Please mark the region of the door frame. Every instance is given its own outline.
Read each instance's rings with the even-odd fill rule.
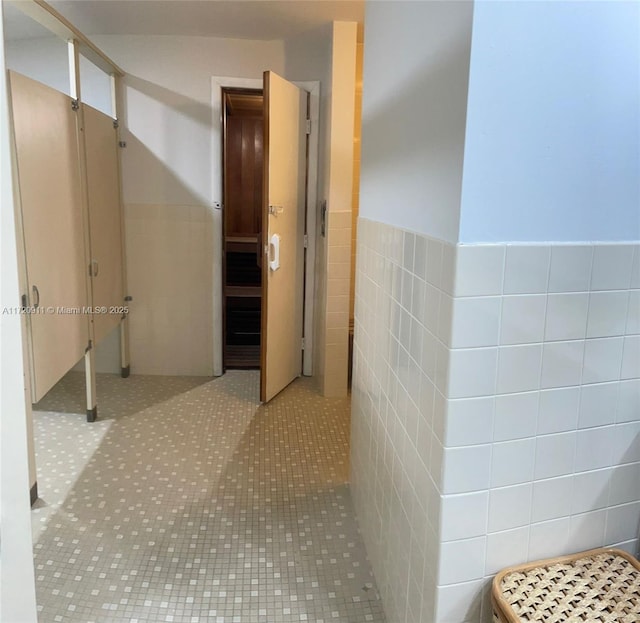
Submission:
[[[218,376],[223,375],[223,349],[224,337],[222,300],[223,282],[222,264],[223,222],[222,206],[223,178],[223,152],[222,148],[223,122],[222,88],[232,88],[263,89],[263,78],[252,79],[218,76],[213,76],[211,82],[212,122],[212,140],[211,144],[212,164],[213,249],[212,257],[213,273],[213,375]],[[320,88],[320,81],[291,81],[297,86],[310,93],[310,106],[311,132],[309,136],[309,147],[306,224],[307,242],[305,267],[304,308],[303,328],[305,341],[305,348],[303,352],[303,375],[312,376],[313,347],[314,301],[315,286],[316,218],[318,167]]]

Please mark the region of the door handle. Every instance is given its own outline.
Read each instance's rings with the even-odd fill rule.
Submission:
[[[269,240],[269,267],[271,271],[276,272],[280,267],[280,236],[277,234],[273,234]]]
[[[99,264],[97,260],[92,260],[93,276],[93,277],[97,277],[98,276],[99,268]]]
[[[40,299],[39,291],[36,285],[32,285],[32,291],[35,303],[34,301],[33,308],[37,308],[39,307]]]

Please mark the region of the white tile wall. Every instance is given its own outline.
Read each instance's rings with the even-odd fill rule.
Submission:
[[[446,310],[449,314],[449,322],[450,330],[448,338],[451,348],[464,348],[488,346],[497,346],[499,342],[500,314],[501,297],[473,297],[471,298],[456,298],[450,308]],[[447,296],[442,298],[451,299]],[[445,321],[441,316],[440,320]]]
[[[479,492],[459,495],[450,495],[443,499],[440,510],[441,539],[447,541],[485,535],[487,531],[487,518],[489,498],[488,490]]]
[[[571,293],[549,294],[547,298],[546,323],[544,338],[545,342],[560,340],[571,340],[584,339],[586,332],[587,318],[589,302],[589,294],[585,292]]]
[[[538,480],[533,483],[532,509],[531,522],[536,523],[568,516],[571,514],[571,493],[574,485],[573,476],[569,475],[545,480]]]
[[[485,568],[485,575],[491,575],[496,573],[505,567],[509,566],[514,558],[518,558],[525,559],[528,549],[529,531],[530,529],[528,525],[520,528],[498,532],[488,535]]]
[[[504,566],[610,543],[636,552],[640,515],[640,245],[625,244],[452,245],[361,218],[359,225],[356,296],[355,368],[353,394],[352,477],[355,503],[390,621],[424,621],[477,623],[491,620],[487,588],[491,575]],[[412,581],[424,588],[419,616],[415,596],[410,597]]]
[[[495,397],[486,397],[448,401],[446,408],[446,419],[444,427],[444,435],[439,437],[446,446],[454,447],[490,443],[492,439]]]
[[[530,524],[532,497],[532,484],[528,482],[523,484],[500,488],[493,488],[490,492],[488,527],[489,533],[510,529]]]
[[[542,344],[527,344],[523,345],[506,346],[500,347],[497,384],[497,394],[503,394],[539,390],[542,358]]]
[[[631,286],[631,279],[634,249],[632,245],[611,245],[604,244],[594,246],[593,266],[591,277],[591,291],[606,290],[628,290]]]
[[[541,384],[542,389],[576,386],[580,385],[583,370],[585,341],[580,339],[575,341],[548,342],[543,345],[543,360]]]
[[[547,301],[546,295],[532,295],[501,296],[502,306],[500,345],[508,345],[542,343],[545,327],[545,317]]]
[[[460,297],[467,296],[482,296],[502,294],[503,288],[505,257],[506,250],[504,245],[467,245],[458,247],[456,257],[456,268],[454,288],[456,296]]]
[[[448,394],[449,398],[466,398],[491,395],[495,394],[498,348],[478,348],[476,349],[456,349],[451,351],[449,362],[449,375]]]
[[[570,516],[531,524],[530,529],[528,552],[528,558],[532,560],[558,556],[558,550],[564,551],[568,549],[570,520]]]
[[[620,468],[614,468],[613,471],[609,469],[594,470],[576,474],[573,477],[573,483],[571,496],[571,514],[578,514],[593,510],[601,509],[607,506],[610,500],[612,504],[622,503],[622,500],[616,501],[615,496],[610,498],[610,487],[615,477],[616,471]]]
[[[567,549],[577,552],[592,549],[599,546],[603,543],[604,539],[606,523],[606,510],[590,512],[578,515],[572,515],[570,519],[569,537]]]
[[[582,386],[581,391],[578,425],[579,428],[588,428],[612,424],[615,422],[617,401],[620,382],[611,382],[609,383],[595,384]]]
[[[602,338],[589,340],[585,342],[584,360],[583,367],[583,383],[596,383],[621,379],[621,368],[625,338],[619,337],[615,338]],[[631,378],[625,376],[622,370],[622,378]]]
[[[629,290],[629,301],[626,326],[626,333],[629,335],[640,333],[640,290]],[[639,257],[640,253],[638,253]]]
[[[500,487],[532,481],[535,463],[535,452],[536,446],[534,438],[527,438],[513,441],[494,443],[492,449],[491,488]]]
[[[475,310],[458,307],[458,318],[472,323],[475,311],[484,310],[495,322],[489,350],[466,349],[475,363],[465,360],[465,353],[458,354],[455,362],[449,361],[453,313],[452,303],[454,246],[360,218],[358,225],[358,244],[356,264],[355,343],[352,402],[352,486],[362,530],[390,621],[433,621],[435,616],[438,563],[440,556],[440,527],[446,522],[449,539],[472,532],[484,536],[469,546],[483,552],[486,531],[493,404],[480,407],[479,426],[468,420],[477,414],[460,401],[457,429],[446,425],[448,369],[455,365],[474,373],[478,357],[486,359],[495,372],[459,384],[459,394],[473,393],[484,383],[488,394],[494,393],[500,301],[474,303]],[[477,480],[458,491],[457,481],[466,482],[469,467],[481,462],[484,470],[475,470]],[[449,438],[461,446],[487,441],[485,445],[456,448],[445,456],[445,445]],[[484,559],[476,563],[473,573],[479,578],[484,574]],[[443,498],[440,490],[444,487],[461,494]],[[450,465],[446,483],[442,481],[444,464]],[[451,603],[446,610],[448,618],[459,606]],[[450,550],[464,556],[464,546]],[[460,591],[466,596],[471,593],[465,584]],[[479,600],[473,613],[481,609]],[[474,494],[473,486],[483,493]]]
[[[507,245],[504,287],[503,295],[534,293],[547,293],[548,285],[551,250],[548,246],[538,245],[528,245],[524,246],[514,245]]]
[[[587,338],[608,337],[625,335],[625,330],[627,322],[627,317],[629,297],[629,290],[625,291],[597,292],[591,292],[589,296],[589,305],[587,331]]]
[[[585,292],[589,291],[593,252],[593,247],[589,245],[553,245],[551,249],[551,262],[547,292],[552,293]]]
[[[495,402],[494,433],[493,437],[494,441],[505,441],[533,437],[536,433],[539,404],[539,392],[524,392],[496,396]]]
[[[486,543],[487,538],[483,536],[477,538],[442,542],[440,545],[439,568],[438,578],[441,585],[454,584],[480,578],[484,575]]]
[[[558,433],[576,429],[578,418],[578,411],[580,396],[580,387],[575,386],[555,389],[543,390],[540,393],[537,434],[542,435],[553,433]]]
[[[443,623],[459,623],[465,621],[470,621],[477,620],[480,615],[482,602],[482,580],[478,580],[459,584],[455,584],[439,587],[437,593],[437,620]]]

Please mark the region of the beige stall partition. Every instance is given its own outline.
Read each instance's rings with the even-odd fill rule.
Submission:
[[[84,136],[86,152],[87,181],[91,248],[92,295],[94,311],[98,310],[93,315],[95,344],[99,344],[105,336],[119,325],[122,315],[123,297],[122,233],[119,190],[117,133],[113,118],[87,105],[83,105],[84,121]]]
[[[10,72],[11,99],[20,194],[22,228],[26,258],[26,308],[29,312],[32,387],[33,401],[37,402],[84,354],[89,342],[89,321],[82,309],[90,305],[86,277],[86,259],[76,119],[77,114],[70,97],[14,72]]]

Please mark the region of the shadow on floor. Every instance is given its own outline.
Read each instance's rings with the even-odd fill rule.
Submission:
[[[173,377],[133,375],[125,379],[115,374],[96,374],[96,391],[98,407],[98,417],[103,420],[123,417],[134,414],[178,396],[200,386],[216,380],[209,377]],[[80,414],[84,415],[86,411],[85,373],[72,371],[63,377],[32,409],[39,411]]]
[[[34,548],[40,620],[50,622],[63,615],[65,622],[102,623],[172,621],[176,623],[215,621],[287,623],[295,621],[384,622],[384,616],[354,516],[348,484],[349,399],[323,399],[312,388],[311,379],[299,379],[267,405],[257,403],[258,372],[234,371],[210,382],[197,382],[175,379],[144,381],[121,388],[135,378],[103,382],[103,409],[114,419],[101,423],[71,422],[75,430],[97,431],[96,425],[104,427],[103,435],[58,508],[53,512]],[[47,437],[47,426],[56,426],[61,418],[46,412],[40,435]],[[152,386],[153,396],[143,396]],[[66,402],[61,394],[55,404]],[[50,464],[57,465],[55,451]]]

